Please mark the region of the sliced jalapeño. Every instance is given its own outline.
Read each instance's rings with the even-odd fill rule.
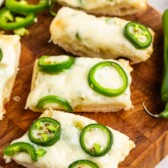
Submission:
[[[25,152],[28,153],[33,161],[37,161],[37,157],[36,155],[34,146],[31,145],[31,144],[24,142],[17,142],[12,144],[11,144],[5,148],[3,152],[5,156],[6,155],[12,157],[17,154],[21,152]]]
[[[130,22],[125,26],[124,33],[125,37],[133,44],[135,48],[140,49],[144,49],[150,46],[152,42],[152,36],[150,32],[147,27],[141,24],[134,22]]]
[[[23,14],[23,16],[18,15],[12,12],[8,9],[5,7],[0,10],[0,28],[4,29],[5,30],[13,30],[24,27],[31,25],[33,22],[34,24],[35,18],[35,14],[33,13],[27,14]]]
[[[67,168],[99,168],[94,162],[87,160],[79,160],[74,162]]]
[[[60,109],[65,111],[72,112],[73,110],[71,106],[68,102],[68,101],[64,99],[54,95],[47,95],[49,96],[42,97],[38,102],[36,106],[37,108],[42,109],[52,108],[56,109]]]
[[[42,117],[33,122],[33,123],[30,128],[28,134],[30,140],[35,143],[42,146],[50,146],[57,142],[60,138],[61,132],[61,128],[60,124],[57,120],[50,118],[46,117]]]
[[[108,153],[112,146],[113,140],[113,136],[111,131],[105,126],[101,124],[89,124],[91,125],[87,125],[82,131],[80,137],[80,142],[81,146],[85,152],[92,156],[98,157],[101,156],[106,155],[104,154]]]
[[[74,58],[70,56],[43,56],[39,59],[38,64],[38,66],[40,70],[40,71],[48,73],[54,73],[62,71],[66,69],[68,69],[74,64],[75,58]]]
[[[47,9],[48,5],[48,0],[39,0],[39,3],[37,4],[31,4],[27,2],[29,1],[25,0],[6,0],[5,2],[5,6],[10,10],[17,13],[36,13],[44,10]]]
[[[120,65],[114,62],[110,61],[106,61],[98,63],[92,67],[89,73],[88,77],[88,81],[91,88],[98,93],[104,95],[104,96],[113,97],[121,95],[126,89],[128,85],[128,78],[126,73]],[[110,87],[106,87],[99,83],[96,78],[96,74],[99,70],[103,71],[103,68],[107,68],[105,67],[114,68],[118,75],[121,80],[121,86],[120,86],[117,88]],[[115,80],[111,82],[114,82],[115,84],[116,80]],[[112,73],[111,75],[113,75]]]

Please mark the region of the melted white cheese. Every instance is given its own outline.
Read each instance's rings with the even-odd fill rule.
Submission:
[[[56,111],[50,111],[51,115],[50,116],[55,119],[59,121],[61,124],[62,132],[60,140],[53,145],[49,147],[42,147],[48,152],[43,156],[45,157],[39,158],[38,162],[33,162],[28,154],[24,153],[20,153],[12,157],[16,162],[26,167],[33,168],[39,168],[43,167],[48,168],[66,168],[72,163],[75,161],[79,160],[84,159],[90,160],[97,164],[100,168],[117,168],[119,163],[119,162],[123,161],[126,156],[128,155],[130,150],[135,147],[135,145],[132,141],[131,142],[127,136],[121,133],[110,128],[109,128],[113,134],[114,139],[112,148],[111,149],[107,154],[101,157],[93,157],[84,152],[80,145],[79,138],[81,131],[77,127],[76,128],[74,123],[76,122],[80,122],[80,124],[84,127],[89,124],[94,123],[95,123],[95,121],[87,118],[72,114]],[[12,143],[17,142],[21,142],[21,141],[30,143],[35,146],[36,150],[39,147],[31,142],[30,141],[28,137],[27,133],[20,138],[12,142]],[[4,158],[6,158],[9,162],[10,158],[5,156]],[[44,112],[43,116],[47,116]],[[47,114],[49,112],[47,111],[46,111]]]
[[[92,128],[91,131],[88,131],[85,133],[84,140],[86,144],[85,144],[88,149],[92,149],[93,148],[95,144],[99,145],[101,150],[107,145],[108,139],[108,134],[100,129],[94,128]]]
[[[84,57],[88,56],[92,57],[115,58],[122,56],[128,58],[136,63],[147,60],[152,53],[153,49],[152,43],[148,48],[142,50],[136,49],[133,45],[123,34],[125,26],[128,22],[128,21],[122,19],[116,18],[108,18],[104,17],[98,18],[92,15],[89,15],[84,12],[76,10],[71,9],[66,7],[62,7],[58,12],[50,27],[51,37],[52,41],[56,44],[60,45],[62,47],[66,50],[76,54]],[[150,29],[152,35],[155,33]],[[79,39],[80,36],[80,41]]]
[[[37,67],[35,69],[35,75],[36,73],[34,84],[33,82],[34,87],[28,97],[26,108],[27,107],[34,110],[40,98],[49,95],[54,95],[62,98],[66,100],[70,103],[73,108],[80,105],[88,105],[99,104],[104,105],[113,103],[114,104],[122,104],[124,108],[130,109],[132,106],[130,98],[130,89],[131,79],[129,66],[127,61],[121,60],[122,61],[110,60],[108,61],[113,61],[119,64],[125,71],[128,77],[129,83],[128,81],[128,86],[124,93],[116,97],[110,97],[104,96],[96,92],[89,86],[88,81],[88,74],[91,68],[96,64],[100,62],[105,61],[104,59],[96,58],[75,58],[75,62],[70,69],[66,70],[62,72],[50,75],[50,74],[40,72]],[[121,80],[119,75],[116,75],[116,71],[112,68],[103,70],[103,75],[106,75],[106,77],[99,77],[99,81],[104,84],[103,85],[111,87],[119,87],[121,84]],[[35,67],[38,64],[36,60]],[[54,108],[53,104],[50,108]],[[57,57],[62,57],[61,55]],[[112,84],[112,86],[109,85]]]
[[[123,83],[122,79],[119,74],[117,70],[113,67],[105,66],[107,67],[104,67],[100,69],[97,70],[95,74],[95,78],[98,83],[103,87],[112,89],[116,89],[121,87]]]
[[[16,75],[18,68],[19,59],[20,55],[21,47],[20,41],[20,37],[16,35],[0,35],[0,47],[2,51],[3,55],[2,59],[0,63],[0,118],[2,118],[3,112],[3,103],[4,99],[8,98],[7,95],[3,95],[8,93],[4,93],[5,88],[6,89],[10,90],[12,88],[6,88],[7,82],[10,82],[7,80],[9,80],[14,76]]]

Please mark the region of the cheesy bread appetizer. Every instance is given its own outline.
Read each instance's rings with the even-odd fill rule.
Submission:
[[[90,13],[97,14],[115,16],[121,16],[130,15],[146,9],[147,5],[147,0],[111,0],[113,1],[107,0],[69,0],[57,0],[57,2],[63,5],[70,6],[68,7],[78,8]]]
[[[46,110],[40,118],[33,122],[29,129],[27,133],[20,138],[14,141],[8,146],[3,150],[5,162],[9,163],[12,159],[22,166],[29,168],[71,168],[80,168],[78,167],[87,168],[118,168],[118,164],[124,160],[129,153],[135,146],[134,142],[130,140],[127,136],[111,128],[101,124],[99,124],[95,121],[84,117],[68,113],[58,111]]]
[[[20,37],[16,35],[0,35],[0,119],[2,119],[5,112],[4,105],[9,99],[11,94],[15,79],[18,69],[20,54],[21,50]]]
[[[64,55],[60,56],[43,56],[35,62],[32,83],[31,91],[28,97],[26,108],[29,108],[34,111],[41,112],[45,109],[51,109],[49,108],[60,110],[78,112],[105,112],[118,111],[123,109],[128,110],[132,108],[132,104],[130,98],[130,90],[131,78],[130,73],[133,69],[129,66],[129,62],[124,60],[120,60],[118,61],[110,59],[106,60],[98,58],[84,58],[82,57],[76,58],[69,56]]]
[[[90,57],[112,58],[113,59],[120,57],[125,57],[129,59],[134,63],[138,63],[149,59],[153,51],[153,47],[154,33],[152,30],[141,24],[127,21],[122,19],[116,18],[101,17],[99,18],[92,15],[89,15],[84,12],[72,9],[65,7],[59,10],[55,18],[52,22],[50,27],[51,39],[53,43],[58,45],[67,51],[79,56]]]

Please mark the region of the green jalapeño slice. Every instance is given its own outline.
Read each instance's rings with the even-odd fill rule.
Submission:
[[[122,67],[118,64],[114,62],[108,61],[103,61],[105,62],[101,62],[93,66],[90,71],[88,77],[88,81],[91,88],[98,93],[103,95],[105,96],[112,97],[117,96],[123,93],[126,89],[128,85],[128,79],[126,74]],[[110,85],[107,86],[107,82],[108,84],[110,81]],[[116,79],[117,77],[117,81]]]
[[[33,22],[34,24],[35,18],[35,14],[33,13],[27,14],[23,14],[23,16],[18,15],[10,11],[10,10],[5,7],[0,10],[0,28],[4,29],[5,30],[12,30],[28,26],[32,24]]]
[[[105,155],[111,149],[113,141],[113,137],[112,133],[106,126],[99,124],[89,124],[91,125],[87,125],[82,131],[80,137],[80,142],[81,146],[85,152],[92,156],[94,156],[96,157]]]
[[[61,127],[59,122],[54,119],[46,117],[42,117],[42,118],[37,119],[31,126],[29,130],[29,131],[28,135],[30,140],[35,143],[42,146],[50,146],[57,142],[60,138],[61,132]]]
[[[42,11],[46,9],[47,9],[48,5],[48,0],[39,0],[39,3],[37,4],[29,4],[27,0],[6,0],[5,2],[5,6],[10,10],[14,12],[21,13],[34,13]]]
[[[50,73],[54,73],[62,71],[66,69],[68,69],[74,64],[75,58],[74,58],[70,56],[43,56],[39,59],[38,64],[39,69],[43,72]]]
[[[150,46],[152,42],[152,36],[150,32],[147,27],[141,24],[134,22],[130,22],[125,26],[124,33],[125,37],[138,49],[144,49]]]
[[[94,162],[87,160],[79,160],[77,161],[76,161],[69,166],[68,168],[99,168]]]
[[[28,153],[33,161],[37,161],[37,157],[35,152],[35,148],[30,144],[25,142],[18,142],[14,143],[6,147],[3,152],[5,154],[3,155],[11,156],[11,157],[19,153],[24,152]]]
[[[49,109],[47,108],[59,109],[70,112],[74,111],[73,110],[70,104],[64,99],[54,95],[47,95],[49,96],[42,97],[38,102],[36,106],[37,108],[42,109]]]

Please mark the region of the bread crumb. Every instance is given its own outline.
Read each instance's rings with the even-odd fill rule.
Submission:
[[[14,96],[16,97],[13,97],[13,100],[17,102],[18,102],[22,99],[18,96]]]

